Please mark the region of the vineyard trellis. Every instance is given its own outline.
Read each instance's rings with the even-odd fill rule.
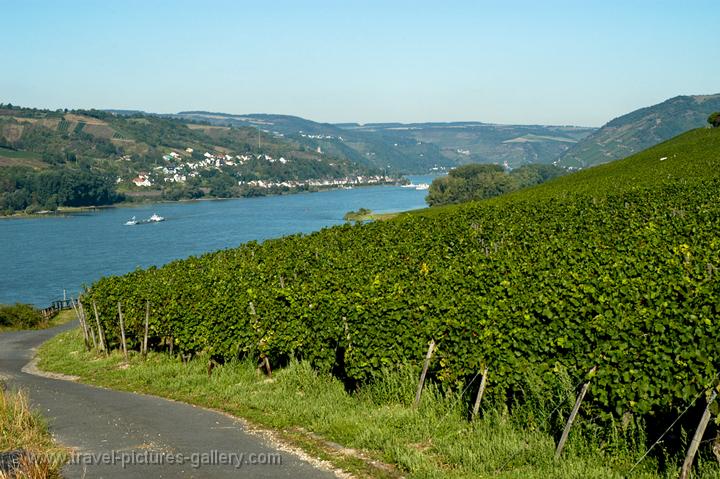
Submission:
[[[682,171],[703,171],[699,165],[654,166],[652,183],[637,182],[609,194],[598,189],[612,180],[601,178],[593,191],[584,183],[573,190],[547,195],[535,193],[369,224],[337,226],[308,235],[296,235],[221,251],[97,281],[83,295],[83,304],[96,304],[106,347],[118,348],[122,342],[117,303],[122,303],[123,327],[129,350],[143,350],[147,321],[148,349],[172,348],[180,355],[204,353],[217,360],[251,356],[276,369],[293,357],[309,361],[318,371],[327,371],[353,382],[370,381],[381,369],[422,360],[431,339],[437,342],[427,375],[440,384],[461,386],[484,370],[485,394],[497,398],[512,397],[528,372],[549,380],[561,369],[578,378],[600,364],[582,406],[600,418],[639,417],[674,418],[696,394],[714,388],[720,365],[720,283],[715,272],[720,264],[720,181],[714,167],[704,176],[681,175]]]

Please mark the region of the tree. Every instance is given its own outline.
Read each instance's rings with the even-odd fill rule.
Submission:
[[[713,128],[717,128],[720,127],[720,112],[713,112],[708,118],[708,123],[711,124]]]
[[[564,169],[551,165],[532,164],[522,166],[507,173],[502,166],[493,164],[471,164],[458,167],[450,171],[448,176],[435,179],[431,184],[426,201],[428,205],[433,206],[477,200],[481,200],[497,196],[522,188],[539,184],[550,179],[565,173]]]

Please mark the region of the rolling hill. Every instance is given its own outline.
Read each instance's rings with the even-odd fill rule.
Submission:
[[[454,167],[454,162],[444,156],[436,145],[428,143],[422,145],[411,139],[398,139],[372,133],[341,128],[333,124],[319,123],[295,116],[266,114],[233,115],[231,114],[194,111],[177,113],[176,117],[218,125],[231,125],[258,128],[267,133],[279,135],[297,142],[314,151],[322,151],[368,167],[405,173],[425,173],[434,168]]]
[[[377,123],[361,125],[354,123],[331,124],[315,122],[294,116],[259,114],[237,115],[197,111],[177,113],[177,117],[223,125],[253,126],[268,132],[274,132],[303,143],[313,149],[320,148],[324,151],[342,156],[352,161],[378,168],[391,168],[397,171],[409,173],[423,173],[435,168],[447,168],[468,163],[497,163],[515,167],[530,163],[550,163],[580,140],[593,132],[593,128],[566,126],[550,126],[502,125],[474,122],[400,124],[402,123]]]
[[[566,167],[586,167],[626,157],[692,129],[705,126],[708,115],[715,111],[720,111],[720,94],[712,95],[678,96],[656,105],[640,109],[614,119],[595,132],[583,139],[558,158],[557,164]]]
[[[410,141],[416,144],[432,144],[438,148],[443,157],[457,165],[472,163],[494,163],[513,168],[532,163],[548,164],[552,162],[594,131],[594,128],[569,126],[525,125],[506,125],[475,122],[454,122],[452,123],[418,123],[410,124],[384,123],[360,125],[354,124],[342,124],[342,128],[351,131],[379,135],[394,143]]]
[[[94,185],[103,185],[100,189],[104,204],[123,195],[114,195],[107,190],[116,190],[126,196],[160,194],[167,199],[194,198],[205,195],[220,197],[258,195],[319,188],[338,182],[367,183],[384,181],[379,172],[331,153],[312,149],[302,142],[278,134],[261,132],[257,128],[244,126],[222,126],[132,112],[113,113],[99,110],[50,111],[0,105],[0,211],[11,212],[23,209],[52,209],[72,203],[76,206],[94,205],[89,197],[78,198],[74,193],[58,196],[60,178],[75,178],[71,182],[80,191],[89,180]]]

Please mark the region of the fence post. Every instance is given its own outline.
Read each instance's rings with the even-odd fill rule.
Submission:
[[[90,344],[89,339],[88,332],[74,300],[71,297],[71,305],[75,313],[82,330],[84,339],[85,346],[88,351],[90,350]]]
[[[473,408],[472,415],[472,419],[476,418],[479,412],[479,409],[486,385],[488,373],[488,368],[489,367],[485,366],[482,375],[481,382],[479,388]]]
[[[122,347],[124,356],[126,363],[128,360],[128,355],[127,350],[125,333],[124,326],[124,321],[120,302],[118,302],[118,308],[119,318],[121,333]]]
[[[680,479],[689,479],[694,459],[711,416],[710,408],[717,396],[717,390],[713,389],[711,396],[708,401],[698,426],[696,430],[688,450],[680,475]]]
[[[96,303],[93,299],[93,308],[97,327],[98,331],[98,335],[101,349],[106,352],[106,356],[108,353],[108,348],[103,331],[100,324],[98,311],[96,305]]]
[[[92,340],[93,348],[97,350],[97,343],[94,330],[91,325],[87,320],[87,318],[82,302],[78,299],[78,308],[83,319],[83,321],[87,328],[90,336]]]
[[[577,398],[574,406],[566,424],[556,450],[555,455],[556,461],[561,455],[563,449],[568,438],[571,427],[579,411],[582,401],[586,394],[590,384],[590,379],[585,383],[584,383],[580,393]],[[597,370],[597,365],[590,370],[589,376]]]
[[[414,408],[417,408],[420,402],[422,392],[426,376],[430,361],[434,351],[435,345],[435,341],[431,340],[425,359],[415,398],[413,405]]]
[[[148,299],[146,302],[146,311],[144,329],[144,338],[142,348],[142,353],[145,358],[147,356],[148,348],[148,332],[149,324],[150,304]]]

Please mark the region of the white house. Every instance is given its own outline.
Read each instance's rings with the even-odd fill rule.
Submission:
[[[147,175],[141,174],[140,174],[135,178],[131,181],[137,186],[142,187],[148,187],[152,186],[152,183]]]

